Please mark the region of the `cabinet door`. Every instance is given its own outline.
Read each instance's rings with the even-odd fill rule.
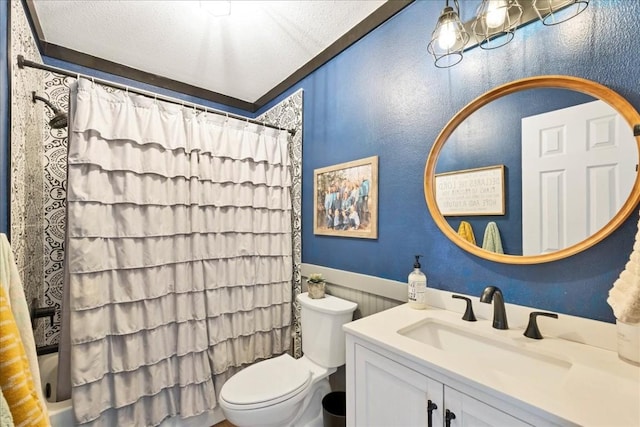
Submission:
[[[456,417],[450,421],[450,427],[482,427],[487,426],[498,427],[502,426],[507,427],[511,427],[530,426],[527,423],[480,401],[447,386],[444,386],[445,404],[445,418],[447,409]]]
[[[355,349],[355,427],[391,427],[395,426],[410,427],[416,426],[425,427],[429,425],[428,406],[430,402],[438,407],[431,412],[432,426],[442,426],[443,385],[415,371],[356,344]]]

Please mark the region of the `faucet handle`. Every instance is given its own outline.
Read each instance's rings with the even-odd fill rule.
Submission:
[[[465,312],[462,318],[464,320],[473,322],[477,320],[474,314],[472,306],[472,302],[470,298],[459,295],[454,294],[451,298],[458,299],[462,299],[466,301],[466,307]]]
[[[537,316],[544,316],[558,319],[558,315],[554,313],[544,312],[531,312],[529,316],[529,321],[526,329],[523,335],[529,338],[536,339],[543,339],[543,337],[539,330],[537,323]]]

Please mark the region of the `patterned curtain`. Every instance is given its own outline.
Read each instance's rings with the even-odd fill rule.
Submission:
[[[110,93],[82,78],[72,89],[69,137],[68,178],[67,273],[68,279],[73,400],[77,422],[92,425],[157,425],[170,415],[193,416],[215,407],[215,377],[225,378],[227,370],[290,350],[292,260],[290,174],[287,133],[122,92]]]

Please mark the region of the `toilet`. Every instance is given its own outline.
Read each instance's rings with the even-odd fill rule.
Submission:
[[[310,427],[323,425],[321,400],[324,396],[331,391],[328,378],[337,368],[345,363],[345,335],[342,329],[342,325],[351,321],[358,304],[328,295],[320,299],[312,299],[305,293],[298,295],[297,300],[301,306],[301,326],[303,357],[297,360],[286,354],[256,363],[239,372],[228,380],[220,390],[219,403],[227,420],[239,427],[286,427]]]

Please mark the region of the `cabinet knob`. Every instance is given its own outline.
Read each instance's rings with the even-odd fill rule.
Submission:
[[[445,423],[446,427],[450,427],[451,425],[451,420],[453,420],[456,418],[455,413],[454,413],[447,409],[445,412]]]
[[[526,329],[523,335],[529,338],[536,339],[542,339],[543,337],[539,330],[537,323],[537,316],[544,316],[558,319],[558,315],[554,313],[544,312],[531,312],[529,316],[529,321]]]

